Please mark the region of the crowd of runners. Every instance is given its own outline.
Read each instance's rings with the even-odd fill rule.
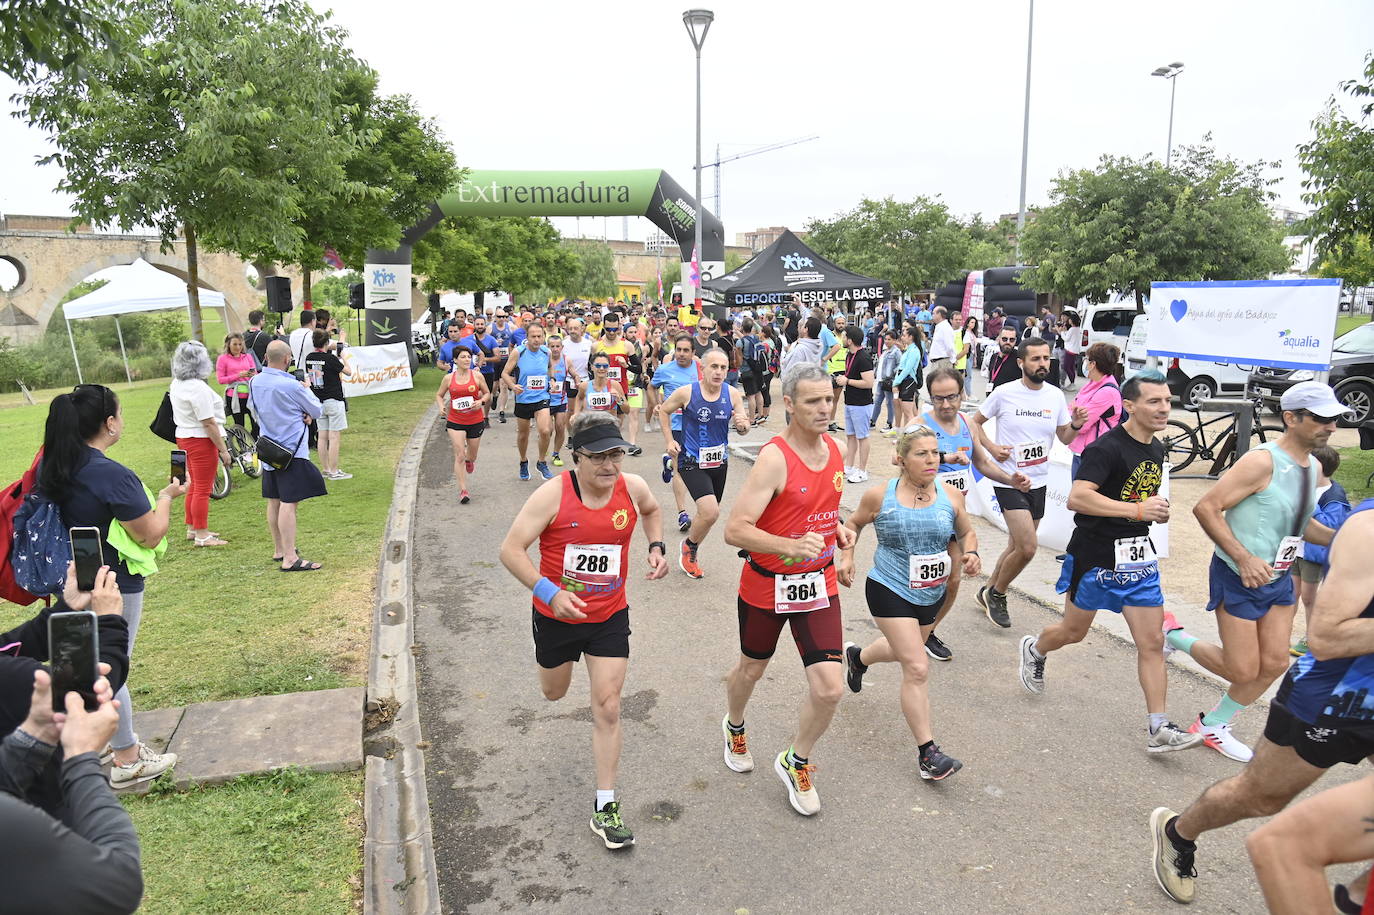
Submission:
[[[995,626],[1010,628],[1006,594],[1037,548],[1051,449],[1102,418],[1048,383],[1051,346],[1036,336],[1012,346],[1019,371],[964,413],[967,369],[903,352],[891,388],[902,405],[893,438],[895,478],[865,488],[847,517],[839,504],[846,483],[864,482],[831,434],[843,399],[846,438],[865,440],[879,413],[872,409],[872,330],[798,311],[718,320],[686,309],[660,324],[609,302],[608,306],[449,324],[439,360],[448,370],[436,396],[446,414],[461,502],[471,499],[482,432],[512,409],[517,426],[515,467],[498,460],[488,480],[530,480],[531,425],[539,484],[516,516],[501,548],[502,563],[532,594],[532,624],[540,686],[551,701],[567,694],[575,661],[585,660],[590,683],[596,787],[591,828],[610,849],[634,844],[615,791],[622,737],[618,708],[629,657],[631,540],[640,527],[646,540],[645,578],[663,579],[672,564],[660,504],[641,475],[624,470],[656,423],[664,454],[650,465],[672,488],[681,540],[671,552],[687,577],[703,578],[698,548],[718,525],[725,543],[739,550],[738,655],[727,675],[720,734],[723,763],[734,773],[755,769],[745,717],[751,695],[790,626],[807,685],[792,742],[768,758],[794,810],[809,817],[821,809],[812,758],[846,691],[859,693],[871,665],[893,662],[901,668],[900,711],[913,736],[916,773],[924,780],[948,779],[964,765],[937,743],[928,685],[930,660],[949,661],[954,653],[934,632],[957,600],[963,578],[985,571],[964,498],[982,477],[989,477],[1010,536],[973,599]],[[1046,691],[1049,656],[1084,639],[1097,611],[1124,616],[1136,648],[1148,754],[1205,746],[1245,766],[1178,813],[1161,806],[1149,818],[1157,883],[1178,902],[1194,899],[1196,843],[1202,833],[1246,818],[1276,814],[1332,765],[1374,757],[1374,571],[1359,553],[1374,531],[1374,501],[1358,506],[1339,532],[1313,517],[1329,479],[1316,458],[1345,410],[1323,383],[1297,383],[1282,397],[1283,436],[1246,454],[1200,501],[1193,514],[1214,545],[1208,585],[1220,643],[1195,638],[1166,610],[1150,525],[1172,520],[1162,493],[1166,455],[1160,440],[1172,403],[1164,376],[1142,371],[1119,384],[1120,413],[1076,459],[1068,506],[1075,520],[1057,588],[1066,597],[1062,619],[1019,641],[1019,681],[1033,695]],[[1267,899],[1278,911],[1305,911],[1300,900],[1331,899],[1322,871],[1327,864],[1373,857],[1374,780],[1365,779],[1296,805],[1255,832],[1247,843]],[[1167,714],[1167,657],[1180,650],[1229,683],[1212,710],[1177,723]],[[871,526],[877,541],[862,593],[882,637],[862,647],[844,640],[839,587],[856,587],[855,545]],[[766,421],[778,375],[786,425],[763,444],[730,506],[724,505],[732,436]],[[1308,548],[1329,547],[1301,658],[1288,664],[1296,600],[1293,575]],[[1284,676],[1260,741],[1249,747],[1230,730],[1233,718]],[[1368,876],[1335,892],[1339,911],[1358,912]],[[885,340],[921,341],[921,329],[897,318],[877,332]],[[867,403],[846,396],[868,384]]]

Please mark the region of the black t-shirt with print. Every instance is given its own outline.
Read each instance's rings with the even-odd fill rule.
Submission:
[[[850,379],[861,379],[864,372],[874,372],[874,364],[872,358],[867,349],[861,348],[846,358],[846,377]],[[846,406],[864,406],[873,404],[873,389],[847,386],[844,389],[844,402]]]
[[[304,366],[306,377],[312,391],[319,400],[344,400],[341,377],[344,366],[342,362],[333,352],[323,351],[315,351],[307,354],[304,358]]]
[[[1142,443],[1132,437],[1124,426],[1117,426],[1085,448],[1076,479],[1096,484],[1099,493],[1113,500],[1136,503],[1158,494],[1162,483],[1165,446],[1153,436],[1149,443]],[[1117,539],[1149,536],[1151,523],[1116,517],[1107,518],[1079,512],[1074,515],[1075,529],[1069,549],[1084,571],[1090,567],[1113,568],[1115,563],[1115,543]]]

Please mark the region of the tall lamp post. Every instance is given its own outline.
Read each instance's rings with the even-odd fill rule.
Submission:
[[[1031,88],[1034,6],[1034,0],[1029,0],[1029,7],[1025,96],[1023,127],[1023,146],[1021,168],[1019,202],[1015,250],[1016,263],[1021,264],[1021,242],[1024,232],[1026,217],[1026,197],[1029,123]]]
[[[1171,84],[1171,96],[1168,135],[1166,150],[1166,168],[1170,166],[1172,143],[1172,129],[1174,114],[1174,103],[1176,91],[1176,78],[1184,68],[1184,64],[1180,62],[1175,62],[1168,65],[1159,67],[1152,71],[1151,75],[1168,79]]]
[[[689,9],[681,15],[696,53],[696,143],[695,166],[695,195],[697,210],[694,222],[694,259],[697,264],[697,275],[695,285],[695,310],[700,314],[702,306],[700,264],[702,247],[702,176],[701,153],[701,51],[709,28],[714,18],[713,12],[705,9]]]

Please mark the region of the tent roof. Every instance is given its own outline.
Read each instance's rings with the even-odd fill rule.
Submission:
[[[62,311],[66,320],[132,313],[188,308],[188,298],[185,281],[138,259],[99,289],[65,304]],[[224,295],[203,287],[200,291],[200,301],[203,308],[225,308]]]
[[[843,301],[885,299],[891,294],[888,281],[864,276],[844,269],[817,254],[788,229],[773,243],[735,271],[703,284],[705,289],[723,297],[726,305],[781,305],[789,301],[792,293],[801,292],[804,302]]]

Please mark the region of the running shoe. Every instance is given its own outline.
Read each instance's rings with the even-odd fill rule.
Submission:
[[[862,691],[862,680],[866,670],[860,660],[861,649],[854,642],[845,642],[843,649],[847,684],[851,692],[858,693]]]
[[[346,480],[354,478],[352,474],[339,470],[335,470],[330,477],[330,479],[337,480]]]
[[[1045,661],[1044,657],[1037,658],[1033,652],[1033,647],[1037,639],[1036,636],[1028,635],[1021,638],[1019,651],[1020,665],[1020,678],[1023,685],[1028,691],[1034,694],[1040,694],[1044,692],[1044,669]]]
[[[775,758],[774,771],[787,787],[789,800],[793,808],[799,813],[807,817],[820,811],[820,800],[812,781],[815,766],[808,763],[799,767],[794,767],[787,761],[788,751],[783,751]]]
[[[685,511],[680,511],[678,517],[678,523],[679,531],[685,533],[690,529],[691,523],[691,516]]]
[[[1168,641],[1168,635],[1173,631],[1180,630],[1184,628],[1177,620],[1173,613],[1166,611],[1163,616],[1163,621],[1162,628],[1165,639],[1163,650],[1163,656],[1166,658],[1173,653],[1177,649],[1170,645]]]
[[[468,504],[470,501],[470,495],[468,490],[464,489],[460,491],[460,504]]]
[[[507,411],[501,410],[498,413],[499,422],[503,424],[507,423],[506,412]]]
[[[669,454],[665,453],[662,456],[662,469],[661,476],[664,483],[667,484],[671,483],[673,475],[672,459]]]
[[[1160,806],[1152,812],[1150,819],[1153,845],[1152,862],[1154,875],[1163,891],[1174,900],[1181,903],[1191,903],[1195,895],[1195,881],[1197,874],[1194,866],[1195,844],[1190,842],[1186,848],[1176,845],[1167,833],[1167,824],[1178,816],[1173,810]]]
[[[846,481],[852,483],[859,483],[863,481],[863,476],[862,471],[855,469],[851,469],[846,475]]]
[[[835,423],[831,422],[828,426],[828,432],[832,433],[836,433],[840,431],[839,426]]]
[[[590,829],[601,838],[608,849],[617,849],[634,844],[635,840],[632,832],[624,823],[621,817],[619,802],[611,801],[600,810],[595,812],[590,822]]]
[[[1203,714],[1199,714],[1188,730],[1193,734],[1201,734],[1204,743],[1228,758],[1243,763],[1249,762],[1253,755],[1253,750],[1233,735],[1231,725],[1227,723],[1218,725],[1206,725],[1202,723]]]
[[[1204,741],[1201,733],[1191,733],[1178,727],[1172,722],[1166,721],[1156,732],[1150,735],[1146,750],[1151,753],[1160,753],[1188,749],[1199,745]]]
[[[748,748],[746,734],[742,732],[737,734],[731,731],[728,726],[728,714],[723,717],[721,725],[724,738],[724,761],[728,768],[735,772],[742,773],[752,771],[754,767],[754,762]]]
[[[530,476],[528,464],[528,461],[521,461],[519,464],[519,480],[526,481],[530,480]]]
[[[637,445],[632,445],[626,452],[631,456],[637,456],[642,455],[643,449]]]
[[[1011,623],[1007,608],[1006,594],[996,594],[989,586],[984,586],[976,593],[975,600],[978,605],[983,608],[989,620],[1002,628],[1010,628]]]
[[[156,778],[163,773],[173,768],[179,757],[174,753],[158,754],[141,741],[138,745],[138,756],[132,763],[125,765],[113,763],[109,775],[110,785],[115,789],[127,788]]]
[[[1301,657],[1310,651],[1306,637],[1303,637],[1291,646],[1289,652],[1292,657]]]
[[[475,462],[470,460],[465,460],[464,464],[466,473],[471,474],[475,472]]]
[[[536,464],[536,468],[543,478],[543,479],[548,480],[553,478],[553,474],[546,461],[538,461]]]
[[[948,662],[953,658],[952,652],[944,642],[932,631],[925,642],[925,650],[929,657],[938,661]]]
[[[701,579],[703,574],[697,562],[697,550],[684,540],[681,546],[679,558],[680,568],[690,577],[694,579]]]
[[[920,755],[918,766],[918,773],[923,780],[941,780],[953,774],[962,768],[962,762],[942,752],[938,745],[933,745]]]
[[[554,467],[563,467],[564,463],[559,452],[558,451],[554,451],[551,456],[551,462]]]

